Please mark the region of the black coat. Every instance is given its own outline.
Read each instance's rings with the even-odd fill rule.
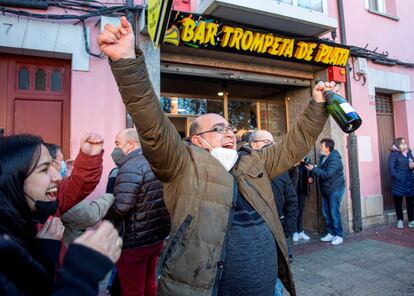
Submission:
[[[165,239],[168,235],[170,231],[170,218],[163,199],[163,190],[162,185],[156,178],[151,170],[148,161],[143,157],[141,149],[137,149],[124,157],[119,164],[119,169],[115,183],[114,192],[115,199],[114,203],[108,212],[105,218],[113,222],[119,230],[120,234],[123,238],[123,249],[127,249],[152,245]]]
[[[394,145],[388,159],[388,165],[389,173],[391,177],[391,182],[392,192],[394,196],[414,196],[414,179],[413,170],[409,168],[409,158],[414,159],[411,151],[408,152],[406,158]]]
[[[309,189],[310,185],[307,178],[311,177],[311,173],[307,170],[304,164],[301,163],[297,166],[296,166],[289,171],[289,175],[296,190],[298,197],[303,196],[309,196]]]
[[[283,174],[279,176],[272,179],[271,182],[272,191],[275,199],[276,205],[280,219],[284,228],[285,236],[290,237],[296,230],[298,210],[298,198],[294,187],[287,172]]]
[[[19,295],[55,295],[63,296],[84,295],[97,296],[99,281],[114,267],[113,263],[106,257],[86,247],[74,244],[70,246],[67,252],[62,266],[58,272],[56,281],[54,281],[55,275],[55,268],[57,265],[61,243],[57,241],[42,239],[37,241],[36,245],[31,252],[36,254],[32,255],[22,246],[5,235],[0,235],[0,295],[6,295],[10,296]]]
[[[319,161],[320,167],[315,166],[312,171],[319,179],[319,185],[322,195],[328,196],[335,192],[345,188],[344,170],[341,156],[338,151],[334,149],[329,155],[323,163],[323,159],[327,156],[321,156]]]

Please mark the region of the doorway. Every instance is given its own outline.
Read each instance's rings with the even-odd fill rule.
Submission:
[[[0,112],[0,128],[4,129],[4,135],[23,133],[29,133],[41,136],[45,142],[54,143],[60,145],[67,155],[69,155],[70,117],[70,61],[47,58],[0,54],[0,109],[5,111]]]
[[[384,207],[384,210],[389,210],[394,208],[394,205],[391,190],[391,182],[388,169],[388,157],[390,153],[390,149],[395,139],[394,120],[393,106],[392,95],[384,93],[376,93],[375,102],[376,100],[376,112],[378,131],[378,138],[379,156],[380,166],[381,184]]]

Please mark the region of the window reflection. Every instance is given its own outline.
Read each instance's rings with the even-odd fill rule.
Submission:
[[[256,107],[256,103],[251,101],[243,101],[229,100],[228,105],[229,123],[233,126],[239,130],[252,130],[258,128],[257,121]]]
[[[29,89],[29,72],[27,68],[26,67],[22,67],[19,71],[18,78],[18,88],[21,89]]]
[[[62,80],[61,73],[59,70],[55,70],[52,72],[51,81],[51,90],[54,91],[61,91],[62,89]]]
[[[43,69],[39,69],[36,71],[35,78],[35,89],[38,90],[45,90],[46,88],[46,75],[44,70]]]
[[[221,100],[190,98],[165,97],[161,97],[160,102],[165,113],[173,114],[192,115],[202,115],[208,113],[217,113],[223,115],[223,101]]]
[[[286,133],[287,129],[286,122],[286,109],[284,101],[280,100],[268,100],[268,101],[260,103],[261,124],[261,128],[269,131],[273,136],[278,137]]]
[[[315,11],[323,12],[323,5],[322,0],[298,0],[298,6],[304,8],[309,9]]]

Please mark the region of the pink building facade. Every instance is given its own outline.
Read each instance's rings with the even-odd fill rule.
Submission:
[[[142,17],[137,15],[141,46],[144,50],[154,86],[161,96],[164,110],[182,136],[187,136],[189,126],[194,117],[204,111],[221,113],[231,119],[232,113],[239,113],[243,115],[237,124],[240,130],[259,128],[268,129],[276,136],[282,135],[292,126],[310,95],[314,78],[328,78],[327,66],[303,64],[292,61],[282,62],[263,57],[184,48],[164,44],[155,50],[147,37]],[[393,138],[403,136],[414,146],[414,104],[412,97],[414,81],[414,68],[390,60],[397,60],[404,63],[414,63],[410,53],[414,34],[411,29],[413,22],[409,14],[414,9],[414,4],[407,0],[369,0],[365,1],[344,1],[345,28],[348,45],[374,50],[378,53],[388,53],[388,57],[377,55],[373,58],[353,55],[349,58],[352,103],[365,122],[356,134],[358,138],[361,213],[363,228],[392,221],[388,213],[392,207],[384,162]],[[126,127],[126,113],[107,61],[87,54],[85,48],[82,26],[74,21],[53,21],[6,14],[0,16],[3,26],[0,31],[0,89],[19,73],[11,73],[12,65],[21,65],[20,56],[30,57],[31,63],[37,65],[54,58],[67,62],[70,67],[70,77],[66,91],[69,107],[62,112],[69,115],[67,121],[59,121],[58,115],[55,123],[62,126],[67,138],[57,140],[64,148],[67,159],[76,157],[82,135],[91,130],[103,135],[105,140],[104,171],[102,179],[92,198],[103,194],[109,171],[114,165],[110,157],[117,132]],[[279,1],[259,0],[255,1],[215,0],[175,0],[173,9],[207,15],[292,36],[299,35],[315,38],[328,38],[340,42],[338,1],[324,0],[312,1],[290,0]],[[33,125],[19,130],[16,102],[21,100],[19,90],[0,91],[0,125],[7,134],[25,131],[42,134],[42,130]],[[348,231],[352,231],[353,217],[348,161],[347,138],[331,119],[322,136],[332,137],[337,143],[338,149],[344,157],[347,174],[347,190],[342,207],[343,221]],[[316,188],[312,188],[312,195],[305,211],[305,229],[323,232],[319,195]],[[105,22],[116,22],[117,18],[101,16],[86,20],[87,40],[93,53],[99,53],[95,39]],[[44,11],[30,10],[37,13],[64,14],[61,9],[54,8]],[[308,156],[315,161],[317,157],[318,143]],[[100,1],[106,3],[123,5],[121,1]],[[196,111],[187,109],[189,104],[198,106]],[[217,95],[224,89],[228,96]],[[135,5],[142,5],[145,1],[135,1]]]

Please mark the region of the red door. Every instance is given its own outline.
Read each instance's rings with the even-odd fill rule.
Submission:
[[[70,62],[65,60],[11,55],[0,55],[0,108],[6,112],[0,112],[0,128],[4,127],[6,135],[20,133],[29,133],[41,136],[45,142],[49,142],[57,144],[61,146],[67,155],[69,155],[70,117]]]

